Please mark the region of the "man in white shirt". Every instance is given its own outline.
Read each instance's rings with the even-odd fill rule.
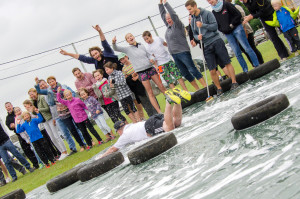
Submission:
[[[119,150],[128,144],[134,143],[148,138],[164,132],[168,132],[180,126],[182,121],[182,115],[181,98],[189,101],[191,99],[191,95],[186,91],[177,88],[172,91],[166,91],[171,93],[169,94],[172,95],[172,100],[167,93],[166,98],[166,105],[164,114],[156,114],[152,116],[146,121],[136,123],[126,124],[125,122],[121,121],[116,122],[114,126],[115,130],[119,133],[120,137],[116,143],[111,147],[102,155],[97,157],[96,159],[99,159]],[[178,99],[174,100],[174,94]]]

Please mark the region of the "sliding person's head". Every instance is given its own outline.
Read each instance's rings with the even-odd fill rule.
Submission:
[[[75,77],[79,80],[82,80],[84,77],[84,75],[79,68],[73,68],[72,72]]]
[[[196,2],[193,0],[188,0],[185,4],[186,9],[187,9],[191,16],[192,15],[196,15],[197,10],[198,10]]]
[[[135,38],[131,33],[127,33],[125,36],[126,41],[131,45],[136,45],[136,42]]]
[[[101,49],[100,48],[96,46],[97,47],[93,47],[89,48],[89,52],[90,56],[97,60],[97,61],[101,61],[102,57],[103,54]]]
[[[47,83],[49,84],[51,88],[55,88],[57,85],[56,78],[53,76],[49,76],[47,79]]]
[[[153,41],[154,41],[150,32],[151,31],[144,31],[142,35],[143,38],[145,42],[149,44],[153,43]]]
[[[32,89],[29,89],[28,93],[30,98],[33,100],[37,100],[38,98],[38,94],[36,89],[34,88],[30,88]]]
[[[102,69],[98,69],[92,72],[93,76],[94,77],[96,81],[101,81],[103,78],[104,71]]]
[[[117,64],[115,63],[109,62],[105,64],[104,67],[105,70],[108,75],[111,75],[116,68],[117,68]]]

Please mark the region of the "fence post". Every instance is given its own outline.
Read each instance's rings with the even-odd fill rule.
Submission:
[[[86,71],[87,73],[87,71],[84,65],[81,61],[79,61],[85,73]],[[76,54],[79,54],[73,42],[72,45]]]
[[[157,31],[152,21],[150,16],[148,16],[148,18],[151,24],[154,31],[157,37],[158,36],[159,36]]]

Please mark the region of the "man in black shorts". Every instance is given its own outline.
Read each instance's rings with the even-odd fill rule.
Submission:
[[[194,38],[198,41],[202,41],[203,43],[204,56],[208,66],[212,80],[217,88],[217,96],[221,95],[223,92],[216,72],[217,64],[222,68],[225,73],[232,79],[232,84],[231,89],[234,89],[238,87],[238,83],[236,81],[234,68],[233,67],[224,42],[217,31],[218,29],[218,25],[214,16],[212,12],[209,11],[202,8],[197,8],[197,3],[193,0],[188,0],[185,5],[187,9],[192,16],[191,24],[191,28],[193,32]]]
[[[148,138],[164,132],[168,132],[180,126],[182,121],[182,115],[181,98],[188,101],[191,99],[191,95],[186,91],[182,90],[178,88],[174,88],[173,91],[166,91],[166,105],[164,114],[156,114],[152,116],[146,121],[136,123],[126,124],[125,122],[121,121],[116,122],[114,126],[115,130],[119,133],[120,137],[117,142],[102,155],[97,157],[96,159],[99,159],[119,150],[128,144],[131,144]]]

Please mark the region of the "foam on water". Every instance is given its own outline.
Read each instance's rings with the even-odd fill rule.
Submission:
[[[300,198],[299,186],[300,157],[300,69],[299,58],[293,58],[286,62],[277,70],[257,80],[247,82],[234,91],[226,93],[219,98],[215,98],[211,104],[199,103],[193,105],[184,110],[183,125],[174,131],[179,144],[157,157],[137,166],[130,165],[129,161],[126,155],[132,149],[146,142],[145,141],[129,146],[122,151],[126,161],[118,167],[103,175],[84,183],[78,182],[54,194],[50,194],[44,185],[26,195],[29,198],[58,199],[63,198],[128,198],[132,199],[149,198],[249,198]],[[281,93],[287,94],[291,105],[282,112],[264,122],[242,131],[235,131],[230,121],[233,114],[242,109],[266,98]]]

